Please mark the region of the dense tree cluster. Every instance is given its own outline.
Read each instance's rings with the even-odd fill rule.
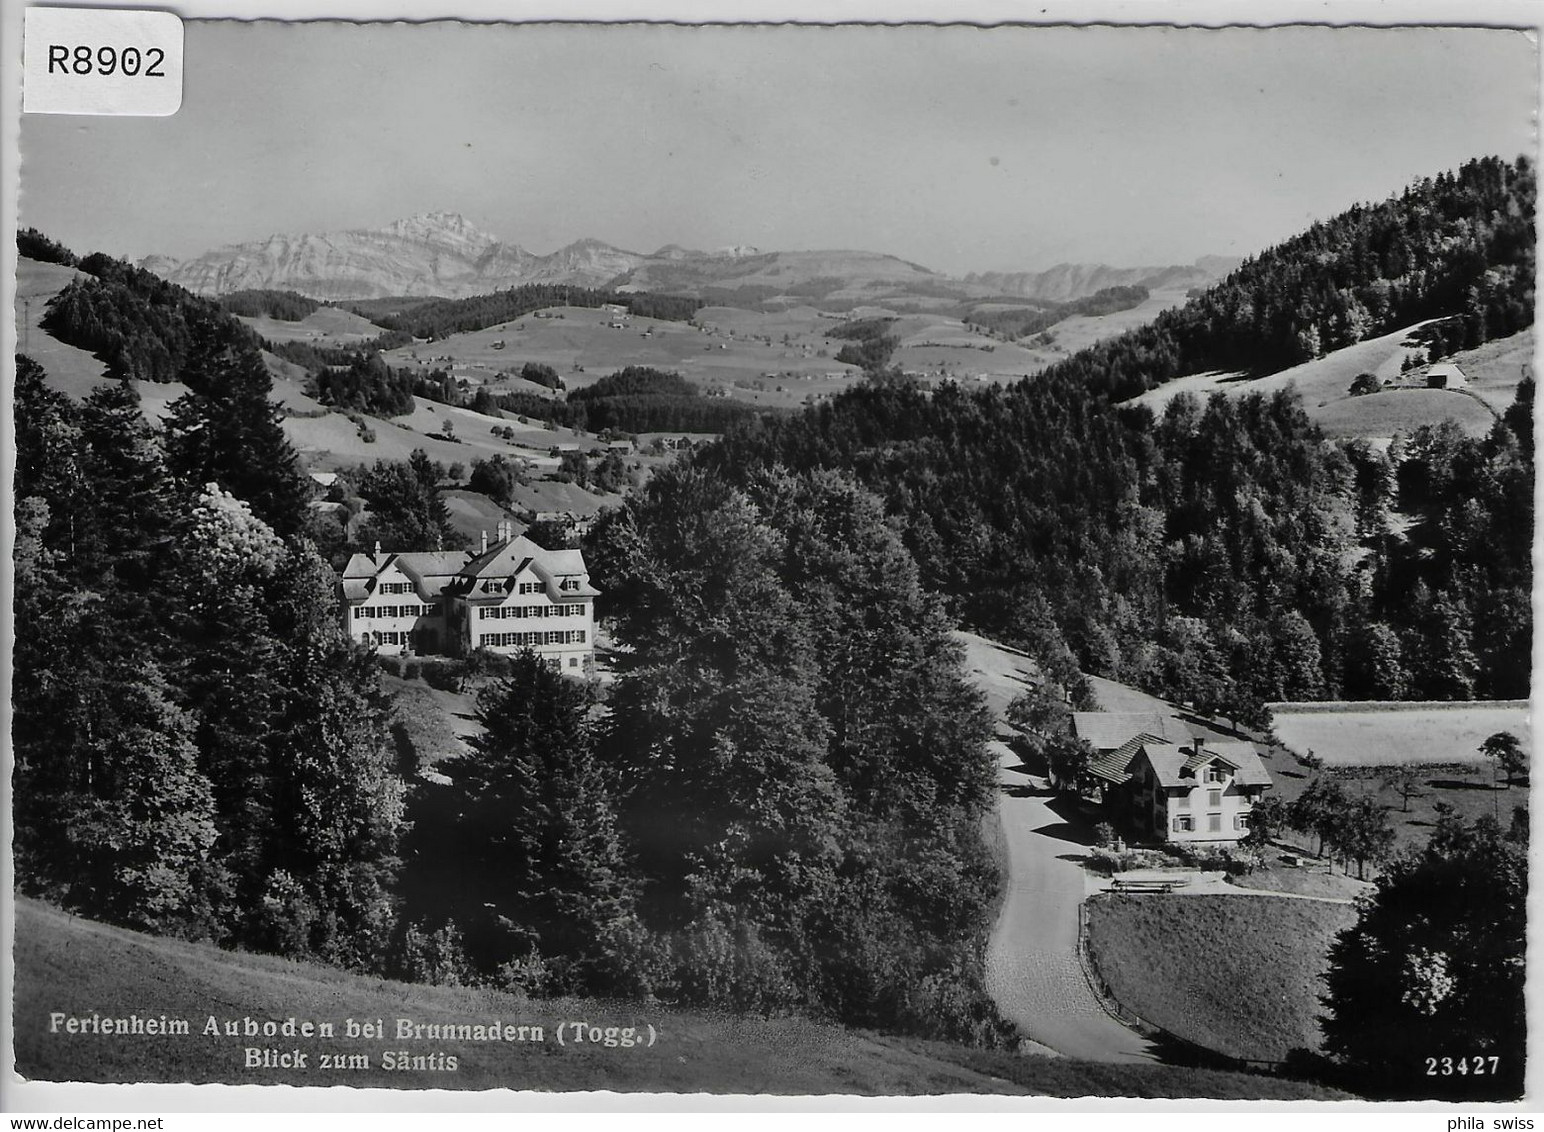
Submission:
[[[571,391],[564,401],[515,392],[491,397],[492,404],[505,412],[591,432],[719,432],[762,411],[740,401],[702,397],[700,389],[677,373],[630,365],[584,389]]]
[[[353,475],[361,496],[368,508],[367,518],[354,541],[358,548],[372,547],[378,541],[385,552],[408,552],[457,549],[463,541],[451,526],[449,512],[439,491],[440,483],[447,477],[447,470],[419,449],[413,451],[408,461],[379,461]]]
[[[52,263],[73,267],[79,263],[78,257],[70,250],[34,228],[28,227],[17,230],[17,247],[19,256],[42,262]]]
[[[201,298],[149,272],[95,252],[77,264],[85,275],[72,281],[50,300],[41,325],[59,340],[91,352],[117,370],[133,378],[161,382],[177,380],[188,355],[197,328],[256,346],[256,337],[216,303]]]
[[[407,892],[417,940],[459,937],[468,957],[463,972],[535,991],[647,990],[663,998],[756,1011],[802,1010],[859,1024],[992,1042],[1004,1032],[979,984],[987,912],[997,879],[980,831],[995,785],[986,710],[966,678],[940,605],[924,591],[913,563],[873,497],[842,475],[768,473],[739,488],[701,469],[666,469],[597,526],[585,545],[587,560],[628,661],[602,718],[590,713],[584,694],[529,661],[479,701],[487,732],[477,756],[446,767],[454,787],[424,791],[415,806]]]
[[[176,403],[165,430],[146,423],[132,382],[114,379],[77,404],[47,388],[41,368],[19,357],[16,389],[17,517],[14,751],[15,848],[19,887],[91,915],[129,925],[369,969],[389,940],[393,914],[389,892],[401,806],[375,674],[338,629],[332,573],[298,532],[303,494],[292,451],[271,437],[265,373],[248,340],[192,337],[182,377],[195,391]]]
[[[502,324],[545,308],[564,306],[595,308],[612,304],[625,306],[636,315],[672,321],[689,321],[702,305],[702,300],[686,297],[614,292],[561,284],[527,284],[488,294],[461,299],[435,299],[395,313],[368,313],[365,307],[358,312],[386,329],[401,332],[417,339],[437,340]]]
[[[321,346],[299,339],[277,342],[265,339],[262,344],[270,352],[305,369],[310,375],[317,376],[329,368],[349,367],[359,363],[368,362],[381,353],[412,344],[412,336],[395,331],[385,330],[375,337],[354,342],[347,346]]]
[[[1450,811],[1441,815],[1427,847],[1398,857],[1378,878],[1375,896],[1363,904],[1356,924],[1342,933],[1331,949],[1322,1025],[1326,1050],[1358,1092],[1397,1099],[1501,1100],[1522,1096],[1527,1032],[1525,993],[1527,861],[1527,823],[1516,822],[1506,833],[1488,816],[1467,827]]]
[[[353,353],[347,366],[325,365],[314,377],[318,399],[328,405],[357,411],[380,417],[391,417],[411,413],[415,406],[413,396],[420,382],[412,370],[390,368],[379,353]]]
[[[221,306],[235,315],[254,318],[266,317],[281,321],[297,322],[303,320],[315,311],[321,304],[316,300],[292,291],[265,289],[249,289],[220,295],[218,301]]]
[[[526,362],[522,367],[519,376],[526,381],[556,390],[563,390],[565,386],[555,369],[551,366],[542,363]]]
[[[878,373],[886,368],[900,341],[888,332],[895,320],[890,318],[869,318],[849,321],[828,329],[826,336],[848,340],[834,356],[837,362],[859,366],[867,372]]]

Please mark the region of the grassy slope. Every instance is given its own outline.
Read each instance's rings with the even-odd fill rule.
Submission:
[[[347,310],[325,306],[319,307],[304,319],[295,322],[262,317],[241,317],[241,321],[271,342],[303,341],[313,346],[337,348],[349,346],[382,333],[382,328]]]
[[[1088,904],[1089,944],[1099,970],[1118,1000],[1142,1017],[1187,1040],[1236,1057],[1279,1060],[1295,1047],[1318,1048],[1319,978],[1325,968],[1328,945],[1337,932],[1355,921],[1352,906],[1307,900],[1231,895],[1227,896],[1142,896],[1099,899]]]
[[[1168,383],[1133,399],[1160,414],[1169,401],[1181,391],[1191,391],[1204,398],[1219,390],[1236,396],[1293,387],[1301,397],[1305,411],[1333,437],[1388,438],[1398,431],[1407,433],[1424,424],[1453,420],[1470,435],[1481,435],[1491,427],[1496,412],[1508,405],[1528,356],[1522,338],[1532,339],[1529,331],[1447,359],[1474,371],[1475,395],[1454,391],[1406,388],[1358,397],[1349,396],[1349,386],[1357,374],[1366,371],[1382,378],[1398,379],[1400,362],[1417,347],[1408,340],[1416,325],[1359,343],[1273,375],[1251,380],[1237,380],[1237,375],[1213,373],[1190,375]]]
[[[1263,1077],[1164,1067],[1099,1065],[967,1049],[932,1042],[884,1037],[796,1019],[759,1020],[633,1004],[533,1001],[491,992],[406,985],[323,968],[140,935],[67,915],[31,900],[18,900],[16,911],[14,1034],[17,1073],[34,1080],[249,1083],[427,1088],[910,1095],[964,1092],[1081,1096],[1200,1096],[1261,1099],[1334,1098],[1327,1089]],[[308,1070],[245,1070],[241,1058],[247,1039],[199,1036],[196,1032],[209,1014],[219,1019],[384,1019],[389,1032],[396,1017],[461,1024],[491,1020],[547,1026],[543,1044],[332,1040],[336,1052],[368,1054],[369,1070],[326,1074],[314,1067],[321,1039],[254,1039],[251,1045],[312,1051]],[[195,1024],[190,1037],[129,1039],[49,1034],[51,1013],[185,1017]],[[551,1030],[562,1019],[623,1026],[653,1023],[660,1037],[652,1048],[556,1045]],[[401,1048],[420,1054],[441,1050],[459,1058],[457,1072],[390,1071],[380,1068],[381,1052]]]

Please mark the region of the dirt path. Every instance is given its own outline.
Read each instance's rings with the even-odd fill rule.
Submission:
[[[1018,758],[1003,743],[996,743],[1004,792],[1000,799],[1000,813],[1009,856],[1006,898],[989,944],[985,985],[1004,1014],[1035,1042],[1072,1058],[1105,1061],[1156,1061],[1149,1042],[1110,1017],[1099,1004],[1084,977],[1076,955],[1078,907],[1085,895],[1084,871],[1076,859],[1087,852],[1080,840],[1084,832],[1056,812],[1044,780],[1022,772]]]

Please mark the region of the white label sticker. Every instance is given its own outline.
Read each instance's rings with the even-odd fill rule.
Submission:
[[[27,8],[24,13],[23,111],[30,113],[166,116],[176,113],[182,102],[184,29],[180,17],[165,11],[74,8]]]

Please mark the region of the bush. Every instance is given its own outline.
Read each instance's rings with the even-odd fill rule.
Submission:
[[[461,662],[453,660],[438,660],[424,659],[420,665],[420,676],[430,687],[440,691],[457,692],[461,691],[462,677],[465,667]]]
[[[1376,376],[1368,372],[1363,372],[1356,375],[1349,388],[1349,395],[1355,397],[1379,392],[1382,387]]]

